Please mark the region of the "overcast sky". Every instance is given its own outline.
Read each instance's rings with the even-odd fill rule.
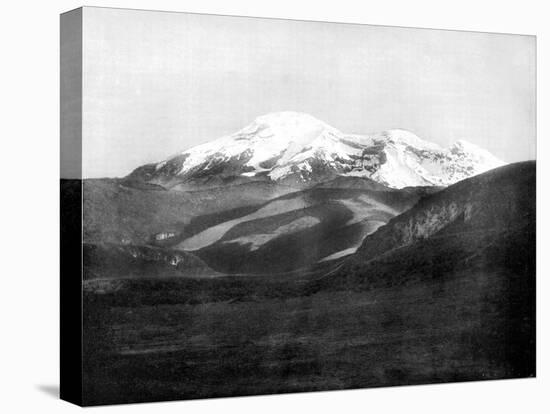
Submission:
[[[398,28],[375,26],[229,17],[175,13],[86,8],[84,12],[83,137],[83,177],[123,176],[142,164],[160,160],[193,146],[236,131],[261,114],[285,110],[306,112],[347,133],[368,133],[394,128],[409,129],[424,139],[446,146],[459,139],[464,139],[483,147],[508,162],[535,158],[535,37],[525,36]]]

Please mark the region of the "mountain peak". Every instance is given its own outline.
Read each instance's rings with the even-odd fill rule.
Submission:
[[[279,141],[283,144],[288,144],[295,142],[306,144],[315,139],[325,131],[335,133],[340,133],[336,129],[308,114],[299,112],[287,111],[269,113],[258,117],[250,124],[232,136],[239,138],[258,138],[264,141],[271,140]]]
[[[346,134],[307,113],[284,111],[259,116],[247,126],[237,132],[187,150],[177,156],[159,163],[139,168],[130,176],[171,188],[186,182],[200,182],[215,177],[225,180],[235,177],[253,177],[302,186],[332,179],[338,176],[352,176],[369,178],[381,184],[396,188],[432,185],[445,186],[504,164],[488,152],[462,140],[445,150],[436,144],[423,140],[413,133],[403,129],[393,129],[365,136]]]
[[[262,125],[272,127],[282,127],[293,128],[303,126],[328,126],[328,125],[309,114],[301,112],[289,111],[281,111],[279,112],[275,112],[269,113],[256,117],[252,124]]]

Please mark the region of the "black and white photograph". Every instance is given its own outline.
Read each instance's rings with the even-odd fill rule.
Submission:
[[[472,412],[543,412],[546,335],[545,229],[547,120],[548,33],[541,9],[528,0],[524,4],[409,2],[389,0],[388,4],[273,2],[166,1],[94,2],[89,5],[63,0],[58,5],[14,5],[4,16],[6,114],[3,145],[5,195],[3,203],[2,389],[1,412],[69,412],[92,406],[117,412],[187,411],[204,413],[361,412],[459,413]]]
[[[62,16],[62,47],[74,47],[70,25],[79,22],[82,36],[81,179],[71,179],[70,162],[61,183],[62,202],[82,202],[82,404],[89,405],[266,394],[527,377],[535,377],[535,247],[536,235],[535,37],[452,31],[84,7]]]

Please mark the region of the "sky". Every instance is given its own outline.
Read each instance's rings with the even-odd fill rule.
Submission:
[[[461,138],[485,148],[506,162],[534,159],[536,148],[535,37],[527,36],[330,23],[98,8],[85,8],[83,20],[83,147],[82,172],[84,178],[125,176],[138,166],[162,160],[191,147],[237,131],[262,114],[281,111],[305,112],[346,133],[363,134],[396,128],[408,129],[424,139],[446,147]]]

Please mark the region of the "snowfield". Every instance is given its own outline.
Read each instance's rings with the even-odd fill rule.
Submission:
[[[447,149],[423,140],[411,132],[399,128],[365,136],[346,134],[307,114],[296,112],[277,112],[258,117],[249,125],[237,132],[189,149],[174,157],[149,166],[146,176],[148,182],[164,185],[210,175],[252,177],[267,176],[272,182],[291,179],[295,182],[306,182],[336,175],[366,177],[393,188],[401,188],[411,186],[446,186],[505,164],[485,150],[463,140],[458,141]]]

